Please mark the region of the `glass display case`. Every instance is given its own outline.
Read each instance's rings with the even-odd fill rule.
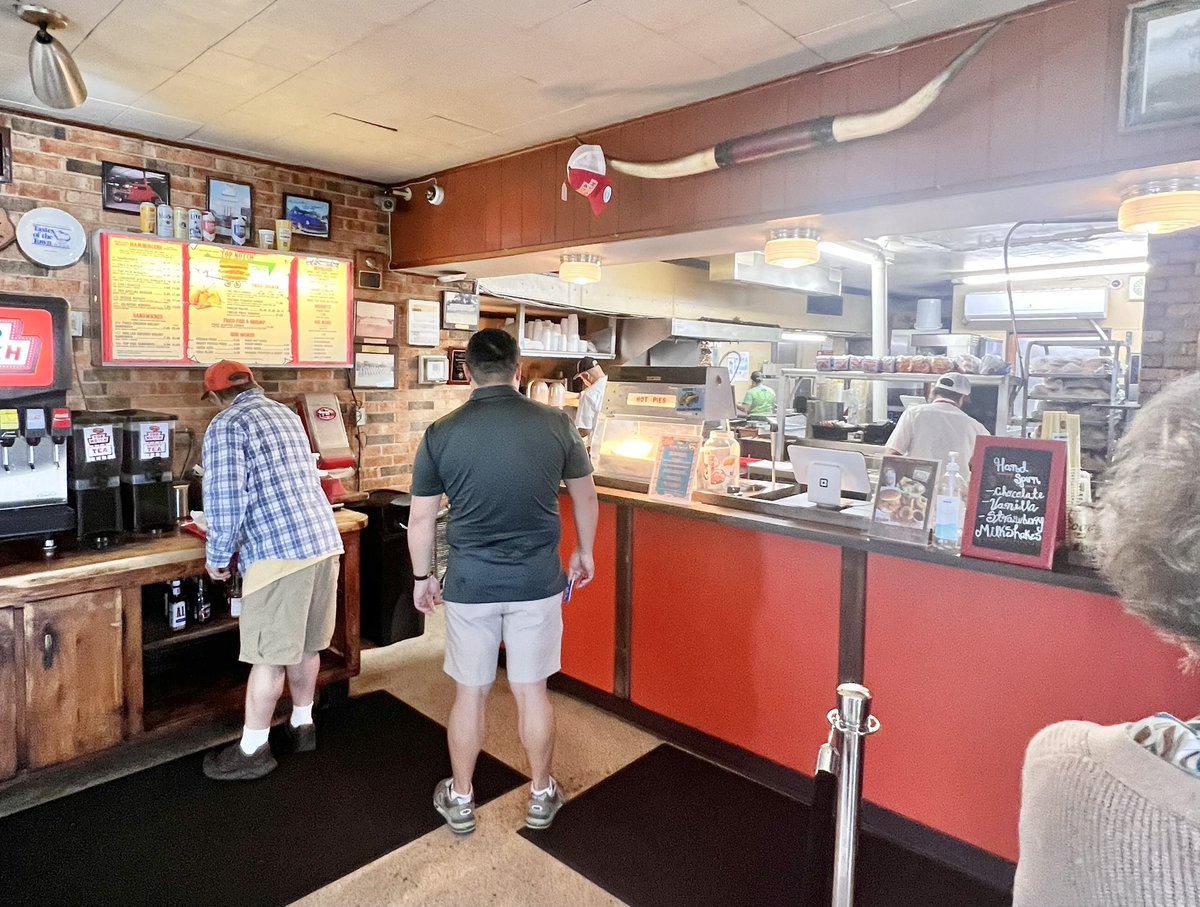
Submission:
[[[590,443],[591,456],[597,480],[605,484],[645,491],[648,487],[659,439],[664,436],[703,437],[705,424],[737,417],[733,388],[726,369],[718,367],[648,367],[624,366],[609,370],[604,400]]]

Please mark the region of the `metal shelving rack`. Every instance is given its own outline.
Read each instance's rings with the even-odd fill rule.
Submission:
[[[1103,447],[1081,444],[1081,450],[1096,453],[1102,451],[1102,458],[1106,464],[1110,461],[1126,412],[1137,408],[1137,404],[1126,404],[1123,399],[1128,395],[1129,357],[1130,347],[1123,340],[1087,341],[1071,340],[1044,341],[1030,341],[1027,348],[1022,386],[1021,435],[1028,438],[1030,429],[1031,389],[1035,386],[1033,382],[1054,379],[1097,381],[1104,378],[1108,379],[1108,399],[1099,399],[1064,393],[1052,396],[1040,395],[1032,398],[1033,403],[1046,404],[1042,410],[1058,407],[1071,412],[1089,408],[1105,410],[1106,443]],[[1082,372],[1056,372],[1034,371],[1030,366],[1040,358],[1050,358],[1053,349],[1095,350],[1098,356],[1108,359],[1112,363],[1108,375]],[[1040,355],[1034,356],[1034,349],[1041,351]],[[1035,419],[1034,425],[1040,425],[1040,419]]]

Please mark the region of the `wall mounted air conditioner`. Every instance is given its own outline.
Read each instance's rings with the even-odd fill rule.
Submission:
[[[1107,314],[1108,291],[1104,286],[1072,289],[1013,290],[1013,306],[1017,320],[1104,319]],[[963,321],[969,323],[1009,322],[1010,315],[1008,295],[1003,291],[966,292],[963,307]]]

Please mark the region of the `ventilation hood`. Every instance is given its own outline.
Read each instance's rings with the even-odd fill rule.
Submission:
[[[622,321],[619,343],[619,358],[623,361],[639,358],[660,343],[670,340],[749,343],[753,342],[776,343],[781,340],[782,329],[777,326],[732,322],[671,318],[638,318]]]
[[[798,268],[786,268],[767,264],[761,252],[742,252],[714,257],[709,260],[709,276],[711,281],[731,282],[803,293],[811,295],[842,296],[842,269],[819,264]]]

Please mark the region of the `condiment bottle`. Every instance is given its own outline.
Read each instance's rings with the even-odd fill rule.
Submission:
[[[959,551],[966,504],[967,485],[960,473],[960,468],[957,459],[958,453],[951,450],[944,475],[939,479],[935,504],[934,544],[939,549],[955,552]]]
[[[712,432],[701,448],[699,484],[702,490],[725,492],[728,487],[738,485],[740,472],[740,445],[734,433],[728,428],[726,422],[726,427]]]

